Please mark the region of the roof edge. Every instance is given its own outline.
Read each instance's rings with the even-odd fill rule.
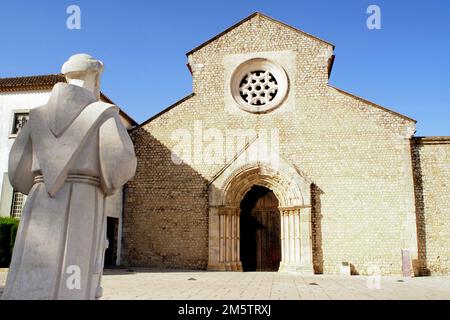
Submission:
[[[437,144],[450,144],[450,136],[430,136],[428,137],[412,137],[412,139],[415,143],[422,144],[430,145]]]
[[[135,120],[119,107],[119,111],[120,115],[124,117],[125,119],[131,123],[132,127],[134,127],[138,125],[138,124]],[[102,98],[104,102],[116,105],[111,99],[102,92],[100,92],[101,100]]]
[[[190,56],[190,55],[211,43],[237,27],[257,16],[259,16],[281,25],[295,31],[300,33],[315,40],[319,41],[333,47],[333,51],[335,49],[335,45],[331,44],[331,43],[310,34],[292,26],[273,18],[266,15],[260,12],[254,12],[254,13],[241,20],[230,27],[221,32],[215,36],[204,42],[193,49],[186,53],[186,56]]]
[[[188,100],[196,95],[195,93],[190,93],[190,94],[179,100],[174,103],[161,111],[135,127],[131,130],[130,131],[130,132],[138,129],[141,128],[154,120],[158,118],[162,115],[171,110],[182,103]]]
[[[21,91],[30,91],[47,90],[53,88],[53,84],[64,81],[65,83],[65,77],[61,74],[46,74],[44,75],[30,75],[26,76],[10,77],[0,78],[0,81],[11,80],[36,79],[40,79],[42,82],[32,83],[27,83],[7,85],[0,85],[0,92],[5,92],[5,93]]]
[[[330,85],[327,85],[330,87],[345,95],[349,96],[358,100],[365,103],[384,111],[408,121],[410,121],[417,124],[417,120],[414,119],[397,112],[382,106],[360,97],[348,92]]]

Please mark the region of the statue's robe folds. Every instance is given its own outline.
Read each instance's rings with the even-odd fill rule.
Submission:
[[[136,159],[132,142],[120,119],[117,107],[97,100],[87,89],[68,84],[56,84],[46,105],[32,110],[27,124],[18,136],[11,150],[9,162],[9,178],[16,191],[29,195],[23,211],[3,298],[11,299],[94,299],[102,275],[105,234],[105,198],[119,190],[135,173]]]

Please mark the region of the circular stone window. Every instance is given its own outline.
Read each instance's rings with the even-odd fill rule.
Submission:
[[[287,94],[288,88],[288,79],[286,73],[281,67],[274,63],[265,59],[257,58],[248,61],[240,65],[233,74],[231,80],[231,92],[233,97],[240,107],[242,109],[249,112],[258,113],[263,113],[268,112],[278,107],[284,100]]]

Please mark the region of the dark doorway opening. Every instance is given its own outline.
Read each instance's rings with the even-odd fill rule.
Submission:
[[[245,271],[278,271],[281,259],[281,219],[278,207],[279,205],[278,200],[273,192],[267,188],[260,186],[254,186],[246,194],[241,203],[240,249],[240,253],[243,269]]]
[[[105,252],[105,264],[104,262],[105,267],[112,267],[116,266],[117,254],[117,247],[118,231],[119,219],[117,218],[107,217],[107,229],[106,233],[108,241],[108,247]]]

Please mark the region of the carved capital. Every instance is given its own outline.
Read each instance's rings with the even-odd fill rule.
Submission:
[[[300,207],[281,207],[279,208],[281,215],[298,215],[300,212]]]

